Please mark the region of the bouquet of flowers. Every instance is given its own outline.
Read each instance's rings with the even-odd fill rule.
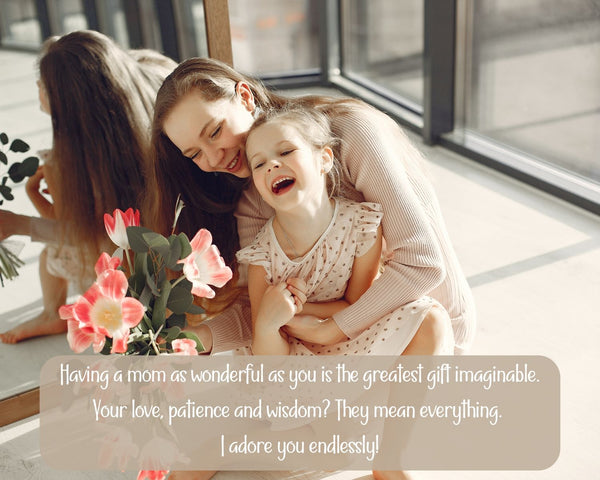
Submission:
[[[39,164],[39,159],[34,156],[27,157],[22,161],[14,162],[9,166],[9,162],[7,152],[2,149],[9,144],[9,138],[6,133],[0,133],[0,164],[9,167],[7,171],[2,175],[0,183],[0,207],[5,201],[9,201],[14,199],[11,186],[7,183],[9,179],[13,184],[19,183],[36,172]],[[17,256],[23,245],[12,241],[4,241],[0,243],[0,284],[4,287],[4,278],[11,280],[18,275],[18,267],[22,266],[23,262]],[[21,153],[29,152],[30,146],[21,139],[14,139],[8,148],[8,152]]]
[[[147,355],[170,354],[196,355],[204,349],[196,335],[183,330],[187,313],[194,314],[204,313],[203,309],[193,303],[194,296],[213,298],[216,294],[209,285],[222,288],[232,277],[232,271],[225,263],[212,239],[210,232],[204,229],[199,230],[190,242],[185,234],[171,234],[168,238],[141,226],[139,211],[130,208],[125,212],[118,209],[104,217],[105,227],[110,238],[118,247],[112,257],[103,252],[95,266],[97,281],[74,303],[60,307],[60,316],[68,322],[67,340],[72,350],[78,354],[92,345],[95,352]],[[173,231],[184,203],[178,201],[173,226]],[[183,272],[177,279],[172,272]]]

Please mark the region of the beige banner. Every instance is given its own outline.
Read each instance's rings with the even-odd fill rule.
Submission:
[[[358,469],[413,470],[436,469],[519,470],[548,468],[558,458],[560,429],[559,374],[557,366],[545,356],[393,357],[378,356],[252,357],[230,356],[201,357],[63,356],[50,359],[41,371],[41,452],[47,464],[58,469],[94,470],[98,469],[261,470],[304,469]]]

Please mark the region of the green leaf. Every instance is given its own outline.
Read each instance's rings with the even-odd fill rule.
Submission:
[[[6,145],[8,142],[8,137],[6,133],[0,133],[0,142],[4,145]]]
[[[178,236],[174,235],[171,235],[168,240],[170,245],[170,249],[168,257],[166,263],[167,268],[173,269],[177,267],[177,262],[180,258],[182,250],[182,245],[180,241]]]
[[[166,280],[161,286],[160,293],[154,304],[152,315],[152,324],[156,331],[165,323],[166,317],[166,308],[168,299],[172,290],[172,284]]]
[[[192,303],[185,313],[187,313],[195,315],[197,314],[201,314],[205,313],[205,309],[202,307],[193,303]]]
[[[14,199],[14,197],[11,192],[12,190],[11,188],[5,185],[0,185],[0,193],[5,199],[10,201]]]
[[[186,338],[191,339],[195,341],[197,346],[196,348],[199,353],[201,353],[205,351],[205,349],[198,337],[193,333],[189,331],[183,331],[179,334],[178,338],[181,339]]]
[[[192,248],[188,238],[186,234],[181,232],[178,236],[182,246],[182,250],[180,259],[184,259],[192,253]]]
[[[8,160],[6,155],[5,153],[0,151],[0,162],[6,165],[8,164]]]
[[[12,152],[22,153],[27,152],[30,148],[28,144],[22,140],[18,139],[14,139],[9,148],[9,150],[14,151]]]
[[[168,240],[163,236],[157,233],[153,232],[148,232],[141,235],[143,239],[151,250],[152,250],[162,257],[163,259],[168,258],[170,249],[170,245]]]
[[[39,165],[39,161],[38,157],[32,156],[24,159],[21,164],[20,169],[21,174],[27,177],[29,177],[35,174],[37,170]]]
[[[181,328],[182,329],[185,327],[186,323],[186,316],[183,314],[180,315],[176,314],[171,314],[167,320],[166,323],[167,327],[171,328],[176,326]]]
[[[167,306],[174,314],[184,314],[193,302],[193,296],[191,293],[191,283],[185,278],[181,283],[177,284],[171,291],[168,299]]]
[[[166,334],[164,338],[168,342],[170,342],[178,338],[178,337],[182,330],[178,326],[174,326],[172,327],[162,331]]]
[[[137,253],[146,253],[149,248],[143,237],[143,234],[148,233],[153,233],[150,229],[143,227],[130,226],[126,228],[127,235],[130,246],[133,251]]]
[[[8,174],[10,178],[14,183],[18,183],[22,181],[25,177],[21,172],[21,163],[19,162],[15,162],[17,163],[14,163],[9,167]]]

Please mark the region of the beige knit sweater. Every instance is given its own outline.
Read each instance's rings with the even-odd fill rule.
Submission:
[[[382,228],[387,249],[393,252],[382,274],[357,302],[334,316],[336,323],[348,337],[354,338],[363,330],[391,311],[425,295],[433,296],[447,309],[452,320],[456,353],[463,353],[471,344],[475,331],[475,311],[471,292],[460,267],[448,236],[436,196],[425,172],[421,154],[411,143],[400,127],[389,117],[376,109],[363,105],[356,105],[346,114],[333,118],[332,128],[337,137],[341,139],[340,161],[342,165],[342,196],[361,202],[365,201],[379,203],[383,208]],[[248,345],[251,339],[251,318],[247,298],[241,298],[236,305],[220,315],[205,322],[210,328],[213,335],[213,353]],[[269,217],[273,216],[273,211],[261,198],[252,186],[240,200],[237,213],[240,242],[242,247],[250,243]]]

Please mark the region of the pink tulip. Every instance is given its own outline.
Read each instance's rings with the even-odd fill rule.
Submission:
[[[104,335],[95,333],[92,327],[85,326],[76,319],[73,312],[74,305],[64,305],[59,308],[59,314],[60,318],[67,321],[68,332],[67,335],[67,340],[70,347],[75,353],[80,353],[87,349],[92,344],[95,353],[99,353],[103,348],[105,341]]]
[[[140,226],[140,215],[137,209],[135,211],[130,207],[125,213],[119,209],[114,210],[113,215],[105,214],[104,219],[105,228],[110,238],[117,246],[126,250],[130,249],[128,238],[127,239],[126,227],[131,226]]]
[[[164,480],[169,472],[169,470],[141,470],[138,475],[137,480]]]
[[[209,231],[205,229],[200,229],[191,241],[192,253],[184,259],[177,263],[183,263],[183,272],[186,278],[193,284],[192,293],[200,297],[213,298],[216,294],[209,286],[223,287],[232,277],[232,272],[230,268],[226,266],[224,261],[215,245],[211,245],[212,241],[212,236]]]
[[[183,338],[185,339],[177,339],[172,341],[173,354],[178,355],[198,355],[198,352],[196,348],[196,342],[191,339]]]
[[[107,253],[103,252],[100,256],[95,266],[95,271],[98,277],[107,270],[116,270],[119,265],[120,265],[121,261],[119,258],[109,256]]]
[[[124,353],[127,349],[127,342],[131,328],[139,324],[144,314],[144,306],[136,299],[126,296],[128,285],[127,279],[123,271],[107,269],[103,272],[92,286],[73,304],[72,315],[79,323],[76,330],[73,324],[73,346],[81,346],[84,341],[83,334],[108,336],[113,339],[111,353]]]

